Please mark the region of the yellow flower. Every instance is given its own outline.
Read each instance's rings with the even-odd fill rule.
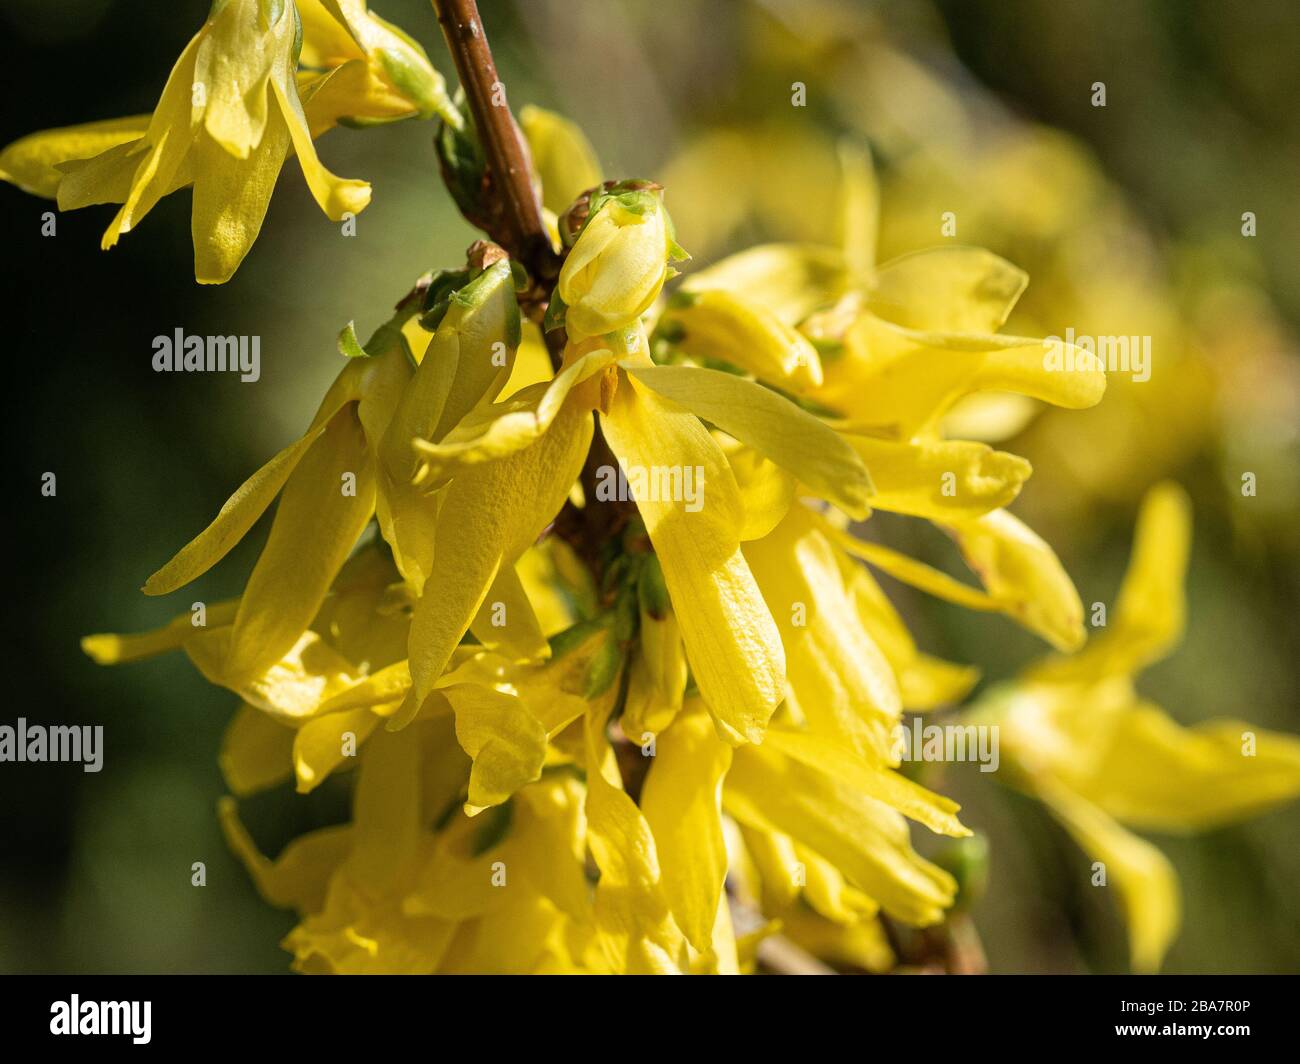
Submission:
[[[328,74],[313,91],[307,111],[315,137],[337,121],[352,125],[365,125],[414,117],[428,119],[437,116],[457,126],[460,120],[440,74],[433,68],[423,48],[406,33],[368,9],[365,0],[294,0],[302,23],[302,49],[299,59],[302,80],[310,84],[322,73]]]
[[[632,182],[595,193],[590,204],[590,215],[567,255],[556,288],[565,308],[564,322],[570,339],[574,342],[628,328],[650,309],[670,274],[669,260],[685,257],[674,241],[671,224],[658,192],[635,186],[643,183]]]
[[[1139,517],[1132,558],[1106,630],[1075,656],[1054,656],[1028,668],[1018,682],[990,691],[968,718],[1000,727],[1002,758],[1017,786],[1042,799],[1084,850],[1104,866],[1107,884],[1115,887],[1129,926],[1133,968],[1140,971],[1157,971],[1178,927],[1181,909],[1175,869],[1159,850],[1120,825],[1177,833],[1210,828],[1261,812],[1300,794],[1300,740],[1232,719],[1213,720],[1185,729],[1134,690],[1135,674],[1168,654],[1181,638],[1185,623],[1184,579],[1190,544],[1190,513],[1187,498],[1178,486],[1165,482],[1148,492]]]
[[[174,66],[153,114],[46,131],[22,139],[0,152],[0,176],[38,194],[56,197],[61,211],[102,203],[122,204],[101,240],[105,250],[138,224],[163,195],[194,185],[192,220],[196,279],[201,283],[223,283],[231,277],[257,237],[281,166],[290,154],[297,154],[313,197],[332,221],[363,210],[371,197],[368,183],[338,178],[320,163],[312,140],[341,120],[389,120],[410,115],[453,114],[440,78],[418,46],[353,0],[219,0]],[[300,48],[305,62],[318,65],[301,76],[297,71]]]
[[[569,340],[553,373],[520,317],[510,262],[434,276],[363,349],[346,329],[339,346],[350,358],[306,434],[244,483],[211,525],[145,585],[154,594],[180,587],[220,559],[279,494],[271,535],[240,600],[216,605],[202,630],[184,616],[152,634],[87,637],[86,652],[106,664],[182,647],[203,673],[243,701],[223,743],[222,770],[238,798],[292,777],[302,792],[360,760],[352,825],[306,836],[273,862],[263,857],[226,802],[225,832],[270,901],[297,909],[303,920],[285,942],[301,971],[737,972],[749,969],[778,918],[825,956],[875,969],[892,963],[880,920],[933,925],[955,901],[957,880],[912,848],[908,820],[948,837],[969,835],[954,803],[901,776],[893,734],[902,714],[962,699],[977,673],[923,654],[862,561],[975,610],[1002,610],[1062,647],[1082,634],[1078,597],[1050,549],[1004,510],[1029,471],[1016,457],[939,436],[937,422],[956,398],[988,388],[1019,389],[1069,405],[1095,398],[1095,380],[1043,381],[1018,342],[967,330],[1019,292],[987,290],[1009,267],[990,257],[930,257],[872,271],[867,257],[830,248],[761,248],[716,266],[648,323],[675,245],[658,195],[639,184],[599,189],[561,278]],[[984,586],[978,589],[849,532],[877,503],[948,528]],[[619,507],[594,575],[557,534],[538,541],[567,506],[581,521],[599,506]],[[847,373],[890,401],[887,424],[870,405],[827,410],[835,396],[855,394],[826,361],[847,330],[878,330]],[[731,869],[745,873],[741,901],[762,915],[738,934],[725,884]],[[612,459],[586,472],[597,418]],[[373,517],[381,539],[351,553]]]

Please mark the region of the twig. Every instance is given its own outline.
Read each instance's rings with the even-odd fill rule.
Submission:
[[[452,56],[485,155],[493,193],[500,199],[502,232],[490,234],[549,292],[558,276],[560,261],[552,248],[542,220],[541,206],[533,185],[529,151],[507,103],[504,87],[498,76],[475,0],[433,0],[433,5]]]

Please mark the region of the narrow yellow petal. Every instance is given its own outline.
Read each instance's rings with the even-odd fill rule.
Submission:
[[[326,425],[351,397],[347,391],[347,381],[341,376],[324,400],[308,432],[301,438],[282,450],[240,486],[227,501],[209,526],[148,579],[143,590],[150,595],[166,594],[196,579],[227,554],[243,537],[271,503],[299,463],[324,430]]]
[[[954,333],[994,333],[1001,328],[1028,283],[1028,274],[993,253],[977,247],[936,247],[908,254],[882,265],[874,276],[867,307],[878,316],[897,325],[915,329]]]
[[[292,752],[294,732],[261,711],[245,704],[237,712],[223,736],[219,762],[223,776],[230,790],[238,797],[244,797],[276,785],[293,775]]]
[[[939,834],[962,838],[972,833],[955,817],[960,806],[896,773],[867,763],[833,742],[814,734],[771,728],[767,734],[765,745],[829,776],[887,805]]]
[[[578,125],[558,114],[532,105],[526,105],[519,112],[520,125],[528,142],[535,170],[541,182],[544,207],[558,215],[565,211],[581,193],[600,184],[602,180],[601,169],[595,151]]]
[[[769,536],[745,545],[745,553],[778,627],[785,650],[787,676],[812,729],[878,764],[890,761],[891,737],[901,711],[899,691],[889,663],[863,626],[844,585],[840,567],[829,541],[818,529],[809,510],[797,506]]]
[[[871,473],[875,489],[870,501],[878,509],[940,520],[981,516],[988,511],[1006,506],[1015,499],[1031,471],[1030,462],[1016,455],[997,451],[983,444],[922,438],[904,442],[848,434],[846,438]]]
[[[1213,828],[1258,814],[1300,795],[1300,738],[1267,730],[1242,720],[1215,720],[1185,729],[1156,706],[1139,702],[1120,715],[1111,731],[1107,748],[1087,770],[1076,772],[1068,761],[1058,771],[1071,788],[1116,818],[1132,826],[1173,833]]]
[[[345,214],[357,214],[368,205],[371,195],[370,185],[363,181],[338,178],[321,164],[315,150],[295,85],[281,83],[279,76],[271,78],[270,83],[286,123],[310,191],[318,204],[331,221],[341,221]]]
[[[938,922],[956,895],[956,883],[948,873],[919,857],[910,846],[906,822],[901,815],[844,781],[762,745],[737,748],[724,790],[724,808],[744,825],[789,834],[831,862],[888,913],[918,927]]]
[[[705,952],[710,948],[727,867],[727,858],[721,823],[721,802],[723,779],[731,763],[732,749],[719,740],[709,718],[698,701],[693,709],[687,707],[655,741],[655,754],[639,804],[654,837],[662,869],[663,890],[674,918],[696,951]]]
[[[373,514],[375,499],[374,467],[366,452],[364,435],[354,411],[348,407],[333,418],[288,479],[267,542],[251,574],[234,623],[227,673],[233,679],[257,674],[280,658],[295,642],[311,622],[340,569]]]
[[[879,189],[870,150],[865,141],[850,140],[846,138],[838,145],[841,176],[839,195],[839,235],[847,267],[858,277],[869,277],[874,267],[879,225]]]
[[[709,289],[702,291],[685,293],[672,299],[658,323],[662,333],[672,338],[673,345],[697,359],[712,359],[724,361],[751,373],[759,379],[794,392],[821,385],[823,377],[820,359],[812,342],[759,303],[728,291]]]
[[[224,284],[234,273],[258,236],[276,182],[290,145],[288,129],[277,110],[269,120],[259,143],[245,160],[237,159],[210,137],[200,137],[195,145],[193,162],[195,175],[191,224],[195,255],[195,278],[201,284]]]
[[[482,645],[500,648],[516,660],[524,659],[536,661],[550,657],[550,647],[514,565],[506,563],[500,567],[479,611],[471,623],[470,629]]]
[[[762,731],[784,692],[784,655],[777,630],[741,552],[738,535],[744,514],[733,475],[718,445],[695,417],[674,409],[632,377],[614,395],[602,422],[606,438],[625,473],[645,479],[656,468],[674,470],[683,478],[689,469],[700,487],[699,505],[661,498],[662,493],[644,493],[636,502],[660,561],[694,676],[722,737],[732,744],[761,741]]]
[[[540,778],[546,750],[547,735],[544,727],[517,696],[470,684],[460,684],[440,689],[455,711],[457,739],[464,750],[473,759],[466,811],[471,816],[487,807],[501,804],[526,784]]]
[[[195,623],[197,614],[186,611],[161,628],[145,632],[125,635],[113,634],[96,634],[82,637],[81,649],[99,665],[112,665],[142,660],[183,647],[188,638],[201,629]],[[206,627],[213,628],[229,625],[233,620],[239,600],[226,600],[206,605],[204,619]]]
[[[446,489],[438,519],[430,574],[412,620],[409,658],[417,697],[420,701],[433,687],[482,604],[502,565],[513,565],[562,506],[579,472],[592,435],[591,413],[567,406],[542,438],[515,455],[479,466],[456,477]]]
[[[752,303],[764,307],[787,325],[796,325],[813,310],[834,300],[849,288],[850,275],[842,253],[835,248],[812,244],[768,244],[754,247],[729,257],[706,269],[692,273],[683,284],[683,291],[698,292],[718,289],[742,296]]]
[[[587,766],[587,797],[588,843],[600,875],[595,892],[595,917],[605,958],[613,972],[629,974],[659,974],[680,972],[687,966],[686,942],[672,918],[661,883],[660,865],[653,832],[641,811],[623,789],[614,754],[604,731],[610,706],[593,704],[585,719],[585,747]]]
[[[1032,679],[1059,682],[1100,679],[1106,676],[1132,674],[1165,656],[1183,635],[1186,611],[1184,584],[1191,543],[1191,504],[1182,489],[1169,481],[1148,491],[1140,512],[1129,566],[1107,628],[1075,656],[1050,658],[1028,671]]]
[[[376,729],[380,717],[366,708],[335,713],[309,720],[298,729],[293,743],[293,759],[298,793],[309,793],[342,764],[352,762],[361,746]]]
[[[1075,649],[1084,642],[1083,609],[1077,590],[1049,545],[1006,510],[995,510],[979,518],[946,526],[960,548],[967,564],[977,575],[1001,610],[1059,649]]]
[[[740,377],[714,370],[681,366],[632,367],[627,370],[637,381],[757,450],[796,477],[814,492],[858,519],[865,517],[873,483],[861,459],[840,435],[823,422],[770,389]]]
[[[1104,866],[1107,884],[1116,887],[1129,930],[1132,968],[1139,973],[1157,972],[1181,922],[1181,901],[1175,869],[1157,848],[1127,831],[1098,808],[1061,786],[1039,790],[1042,797],[1086,853]]]
[[[237,802],[226,796],[218,804],[219,821],[228,846],[244,864],[259,892],[269,904],[282,908],[292,908],[302,912],[315,912],[324,907],[328,879],[344,859],[353,842],[351,826],[327,827],[302,836],[290,843],[274,861],[268,860],[260,851],[239,819]]]
[[[59,164],[91,159],[116,146],[138,140],[148,128],[149,115],[139,115],[41,131],[21,138],[0,150],[0,180],[8,181],[28,193],[54,199],[64,174],[56,168]]]

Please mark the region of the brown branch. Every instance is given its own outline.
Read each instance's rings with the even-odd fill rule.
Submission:
[[[498,220],[502,231],[489,234],[523,265],[549,294],[559,272],[560,258],[554,253],[543,223],[540,202],[532,182],[532,170],[528,148],[507,104],[504,88],[498,76],[475,0],[433,0],[433,5],[452,56],[485,155],[492,192],[502,209]]]

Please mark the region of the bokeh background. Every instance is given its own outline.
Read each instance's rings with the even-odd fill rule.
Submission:
[[[480,5],[513,105],[537,102],[580,120],[611,175],[662,179],[682,242],[702,264],[762,238],[831,239],[837,140],[848,135],[870,144],[882,175],[881,258],[939,242],[942,211],[957,213],[960,242],[982,244],[1029,270],[1031,284],[1008,332],[1152,335],[1155,370],[1146,385],[1114,381],[1102,407],[1085,413],[1031,412],[1006,448],[1032,457],[1036,471],[1015,509],[1056,547],[1087,603],[1114,601],[1141,491],[1166,475],[1180,480],[1196,503],[1189,634],[1180,650],[1142,676],[1141,690],[1186,724],[1225,714],[1297,733],[1300,451],[1299,264],[1300,15],[1289,1],[861,0],[484,0]],[[105,671],[79,654],[81,634],[154,627],[191,604],[237,594],[263,538],[256,533],[193,588],[159,602],[138,592],[144,578],[205,524],[238,482],[303,428],[338,364],[333,337],[351,319],[364,337],[424,269],[457,263],[472,235],[438,184],[428,124],[329,133],[319,151],[335,173],[371,180],[375,198],[347,239],[314,208],[295,163],[285,167],[259,243],[229,285],[202,288],[193,283],[187,192],[169,197],[110,254],[97,250],[111,207],[59,216],[56,237],[41,237],[42,202],[0,185],[7,399],[2,423],[10,478],[4,651],[7,707],[0,719],[105,726],[105,770],[89,775],[73,765],[0,765],[0,972],[279,972],[288,966],[276,943],[293,919],[264,905],[220,839],[213,810],[223,787],[215,758],[234,698],[206,684],[180,655]],[[0,0],[0,46],[8,88],[0,97],[0,144],[41,128],[151,110],[175,56],[206,15],[206,0]],[[927,781],[954,795],[993,845],[990,887],[974,915],[994,971],[1121,971],[1127,962],[1124,930],[1106,895],[1088,887],[1087,860],[1040,807],[959,766]],[[1300,971],[1300,806],[1240,825],[1190,838],[1156,838],[1182,875],[1186,918],[1166,971]],[[890,584],[927,651],[984,665],[990,683],[1043,651],[1010,623],[939,604]],[[260,382],[151,372],[152,337],[173,331],[261,335]],[[329,785],[305,799],[277,791],[246,804],[249,827],[270,852],[306,827],[346,817],[345,794]],[[407,29],[452,73],[425,0],[375,0],[377,11]],[[943,543],[907,539],[909,548],[950,566]],[[57,473],[57,497],[40,497],[40,476]],[[1258,495],[1241,497],[1241,472],[1258,475]],[[191,887],[192,862],[206,862],[207,886]],[[807,107],[791,108],[792,83],[807,85]],[[1242,212],[1256,213],[1258,236],[1241,236]],[[1106,83],[1107,107],[1091,106],[1096,81]],[[914,538],[923,521],[881,531]]]

